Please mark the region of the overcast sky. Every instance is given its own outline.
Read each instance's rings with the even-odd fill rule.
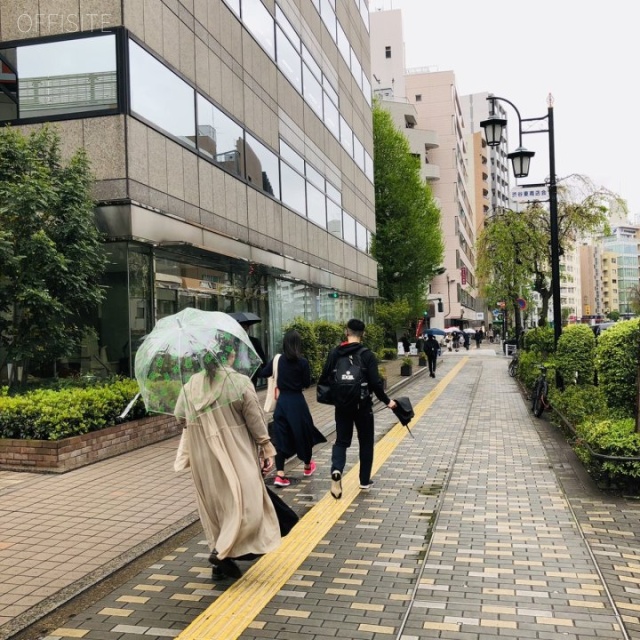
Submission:
[[[517,106],[523,118],[543,116],[547,113],[547,94],[553,93],[556,145],[556,173],[560,177],[579,173],[627,200],[631,217],[640,213],[640,123],[638,68],[640,53],[636,3],[628,0],[541,0],[525,3],[520,0],[439,0],[369,0],[370,9],[402,9],[407,68],[434,66],[440,71],[454,70],[459,95],[486,91],[505,97]],[[524,136],[523,145],[536,151],[528,181],[542,179],[548,175],[548,136],[541,134]],[[517,131],[510,128],[510,152],[517,146]],[[505,104],[509,121],[518,122],[515,112]]]

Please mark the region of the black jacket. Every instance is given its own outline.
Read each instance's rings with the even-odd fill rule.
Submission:
[[[375,355],[368,348],[364,348],[360,355],[361,365],[366,372],[366,376],[370,393],[374,393],[378,399],[386,405],[390,404],[390,399],[384,391],[383,383],[378,370],[378,364]],[[352,353],[360,349],[361,345],[358,341],[349,343],[343,343],[336,348],[332,349],[328,356],[319,380],[319,384],[328,384],[330,379],[331,374],[334,369],[339,356]]]
[[[426,355],[436,356],[439,350],[439,346],[435,338],[431,337],[425,341],[423,349]]]

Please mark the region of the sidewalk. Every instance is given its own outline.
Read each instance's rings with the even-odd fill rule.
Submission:
[[[361,493],[345,479],[345,498],[337,503],[328,497],[329,446],[318,452],[318,475],[302,479],[299,467],[291,468],[294,484],[280,493],[304,517],[278,551],[253,564],[242,579],[233,584],[212,584],[201,534],[185,542],[69,621],[49,638],[76,637],[98,640],[141,637],[229,638],[241,636],[215,629],[229,618],[244,620],[241,638],[396,638],[404,640],[441,637],[482,640],[505,636],[521,638],[640,638],[640,506],[637,501],[609,498],[595,489],[556,430],[531,416],[507,371],[505,358],[489,347],[442,357],[435,381],[421,371],[409,381],[393,374],[387,362],[391,388],[401,381],[416,410],[412,439],[387,410],[377,412],[376,484],[370,493]],[[0,638],[5,638],[100,578],[196,520],[190,475],[172,473],[176,439],[60,476],[0,473]],[[309,402],[318,425],[330,425],[333,409]],[[292,552],[315,536],[321,537],[310,552],[298,561]],[[265,606],[253,612],[261,587],[274,589]],[[251,596],[238,617],[230,609],[250,591]],[[347,470],[357,461],[357,444],[350,451]]]

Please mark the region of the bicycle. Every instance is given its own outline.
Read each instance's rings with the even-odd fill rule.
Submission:
[[[516,350],[512,355],[511,360],[508,366],[508,372],[511,377],[516,377],[519,363],[519,352]]]
[[[547,368],[543,365],[539,365],[540,373],[534,384],[532,396],[532,410],[535,416],[538,418],[542,415],[543,411],[549,407],[548,398],[547,400],[548,394]]]

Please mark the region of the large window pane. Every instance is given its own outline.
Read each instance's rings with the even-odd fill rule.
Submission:
[[[350,44],[345,32],[342,28],[338,22],[337,29],[337,42],[338,48],[346,64],[350,67]]]
[[[246,177],[248,181],[256,186],[263,191],[279,199],[280,197],[280,185],[279,162],[277,156],[264,145],[247,133],[245,143],[246,165]]]
[[[274,24],[274,19],[260,0],[242,0],[242,18],[245,26],[272,59],[275,59]]]
[[[356,220],[349,214],[343,211],[343,226],[344,240],[349,244],[355,247],[356,245]]]
[[[336,41],[336,28],[337,20],[334,9],[332,8],[330,0],[321,0],[320,4],[321,6],[321,17],[331,36],[334,41]]]
[[[131,108],[134,112],[170,134],[195,147],[196,130],[195,123],[195,92],[192,88],[136,43],[129,40]]]
[[[354,134],[353,138],[354,142],[354,150],[353,157],[356,163],[360,169],[364,172],[365,167],[364,148],[362,144]]]
[[[318,116],[321,120],[323,117],[323,92],[319,81],[314,76],[305,63],[303,65],[304,97],[306,101]]]
[[[372,96],[371,85],[365,74],[363,72],[362,77],[362,89],[366,102],[370,107],[372,103]]]
[[[298,92],[302,94],[302,85],[301,58],[283,32],[280,27],[276,27],[277,47],[277,60],[278,66],[283,73],[289,80]]]
[[[240,17],[240,0],[224,0],[225,4],[234,12],[236,16]]]
[[[341,204],[341,195],[340,191],[329,182],[327,180],[326,185],[326,192],[329,197],[333,199],[336,203]]]
[[[197,95],[197,143],[199,150],[227,170],[239,176],[244,176],[244,145],[243,141],[244,133],[242,128],[202,96]]]
[[[340,116],[340,140],[342,145],[349,155],[353,158],[353,133],[351,129],[346,122],[342,116]]]
[[[371,156],[365,151],[365,173],[368,178],[372,183],[374,180],[374,171],[373,160]]]
[[[304,159],[292,148],[282,140],[280,140],[280,154],[281,158],[285,160],[300,173],[304,173],[305,167]]]
[[[116,63],[116,38],[113,33],[99,36],[0,49],[0,121],[33,117],[47,117],[118,108]]]
[[[322,80],[322,75],[321,68],[315,60],[311,53],[305,45],[302,45],[302,53],[303,61],[316,78],[320,83]]]
[[[325,187],[325,181],[323,176],[316,170],[312,166],[307,163],[305,173],[307,178],[310,182],[324,193]]]
[[[307,183],[307,216],[311,221],[325,229],[327,228],[326,211],[326,197],[321,191],[309,183]]]
[[[335,105],[329,98],[325,92],[324,97],[324,123],[334,136],[339,140],[340,136],[339,112],[337,107]]]
[[[361,223],[357,222],[356,225],[356,240],[357,248],[365,253],[367,250],[367,231],[365,227]]]
[[[340,207],[330,200],[327,200],[327,225],[328,231],[339,238],[343,238],[342,229],[342,211]]]
[[[284,163],[281,163],[282,191],[282,202],[287,206],[303,216],[306,216],[305,191],[305,182],[304,178]]]
[[[297,51],[300,51],[301,43],[300,38],[293,27],[280,8],[276,3],[276,21],[277,23],[293,44]]]
[[[354,77],[359,88],[362,89],[362,68],[360,63],[353,49],[351,49],[351,69],[353,77]]]

